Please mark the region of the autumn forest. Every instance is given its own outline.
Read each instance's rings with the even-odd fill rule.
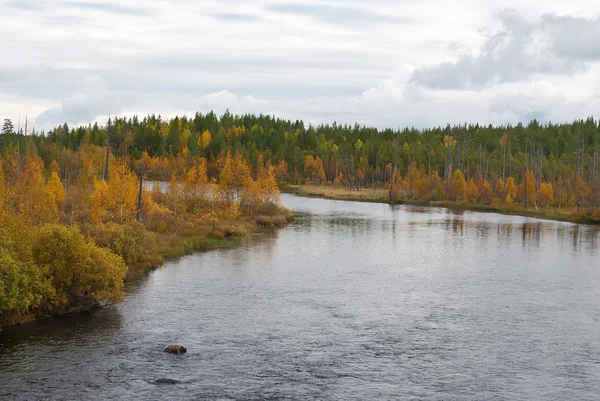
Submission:
[[[222,114],[211,113],[167,119],[156,116],[108,119],[107,124],[70,127],[65,124],[43,134],[5,119],[0,139],[0,326],[36,317],[73,312],[120,299],[128,268],[158,267],[167,258],[217,246],[226,246],[258,226],[278,226],[290,220],[292,214],[278,205],[279,189],[308,188],[317,193],[371,194],[380,201],[487,208],[518,213],[539,213],[568,216],[569,221],[600,222],[600,124],[592,118],[565,124],[537,123],[498,126],[462,125],[423,129],[380,129],[356,125],[313,125],[266,116]]]

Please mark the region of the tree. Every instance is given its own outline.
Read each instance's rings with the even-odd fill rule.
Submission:
[[[326,178],[324,167],[321,158],[317,156],[314,160],[314,162],[313,169],[314,173],[313,177],[316,182],[320,184],[324,182]]]
[[[462,202],[466,198],[467,192],[467,187],[466,182],[464,176],[460,170],[456,170],[453,175],[450,190],[450,194],[452,199],[458,202]]]
[[[0,159],[0,221],[4,214],[5,206],[7,202],[7,189],[5,183],[5,178],[3,166],[2,159]]]
[[[46,185],[46,190],[47,202],[51,212],[54,216],[53,221],[57,222],[58,218],[58,210],[59,206],[63,204],[65,200],[65,194],[63,186],[56,172],[52,172],[47,184]]]
[[[312,183],[315,173],[315,160],[312,155],[307,155],[304,162],[304,171],[306,178],[308,178]]]
[[[48,201],[44,176],[44,165],[42,160],[38,159],[29,163],[21,175],[17,185],[16,192],[18,195],[18,210],[21,216],[33,225],[40,225],[55,220],[56,214],[52,205]]]
[[[95,188],[91,198],[91,215],[94,220],[98,222],[102,222],[113,221],[121,223],[135,219],[137,210],[138,186],[138,180],[135,174],[130,170],[125,162],[116,160],[112,164],[112,174],[109,182],[100,180],[96,180],[94,184]]]
[[[204,150],[204,149],[208,149],[209,146],[211,142],[212,138],[210,131],[206,130],[202,133],[202,135],[198,137],[199,143],[200,148]]]
[[[1,134],[6,135],[13,134],[15,133],[13,124],[11,120],[9,119],[4,119],[4,121],[2,129]]]
[[[259,179],[260,197],[261,202],[266,203],[275,203],[279,202],[279,189],[277,185],[276,174],[275,169],[272,165],[268,170],[266,177]]]
[[[286,162],[282,158],[277,165],[276,170],[276,175],[277,179],[281,182],[285,182],[288,178],[288,168]]]
[[[543,182],[540,184],[540,188],[537,194],[537,203],[540,207],[544,208],[554,200],[554,190],[552,184],[547,182]]]
[[[407,189],[409,198],[414,200],[416,190],[418,183],[421,178],[419,170],[417,169],[416,162],[412,161],[409,166],[407,173],[405,177],[404,187]]]
[[[160,127],[160,136],[162,139],[163,146],[162,147],[162,153],[163,155],[167,153],[166,150],[166,143],[167,139],[170,135],[169,124],[165,122],[163,122]]]
[[[479,194],[477,186],[472,178],[471,178],[467,186],[466,192],[466,196],[469,202],[473,203],[474,202],[479,198]]]
[[[219,189],[222,194],[224,194],[225,199],[230,203],[234,201],[233,182],[233,169],[231,153],[228,151],[224,160],[224,163],[219,176]]]
[[[503,179],[499,178],[496,182],[495,186],[494,187],[494,195],[500,199],[506,198],[505,197],[505,184]]]
[[[535,184],[535,178],[533,173],[529,169],[526,175],[519,185],[519,195],[522,200],[527,204],[532,203],[530,202],[535,202],[536,192],[537,192]],[[524,198],[527,197],[527,199]]]
[[[514,181],[513,177],[509,176],[507,179],[506,184],[506,195],[505,200],[507,204],[512,204],[518,192],[518,188]]]
[[[478,199],[487,202],[491,202],[493,195],[490,183],[485,179],[482,179],[477,187],[478,195]]]

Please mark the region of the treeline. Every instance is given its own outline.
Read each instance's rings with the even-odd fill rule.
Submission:
[[[105,126],[93,125],[71,128],[64,124],[43,135],[34,135],[33,140],[46,166],[56,160],[61,167],[62,179],[72,180],[80,175],[83,167],[80,152],[85,143],[110,148],[111,153],[127,159],[130,165],[139,168],[142,159],[147,167],[147,174],[155,179],[168,180],[173,172],[183,174],[195,158],[204,158],[207,162],[207,175],[215,179],[225,154],[241,155],[252,170],[260,169],[262,164],[275,167],[275,174],[280,182],[300,184],[306,182],[358,189],[368,187],[389,189],[391,200],[413,200],[449,199],[461,201],[489,202],[495,198],[503,202],[518,202],[527,207],[570,207],[597,208],[599,204],[600,136],[599,123],[592,118],[577,120],[569,124],[540,124],[535,120],[527,124],[491,126],[473,125],[458,125],[419,130],[414,128],[378,130],[372,127],[329,124],[314,126],[264,115],[233,115],[227,112],[220,116],[212,113],[169,119],[154,116],[110,119]],[[25,143],[24,133],[16,134],[11,123],[7,121],[0,142],[0,150],[15,147],[20,141]],[[467,189],[452,193],[451,183],[457,170],[464,178]],[[103,155],[99,152],[95,161],[101,165]],[[20,152],[25,155],[26,149],[22,144]]]
[[[110,147],[95,145],[91,132],[85,132],[80,144],[74,149],[53,140],[54,136],[21,136],[8,132],[0,137],[3,144],[0,162],[0,326],[21,321],[26,318],[74,312],[121,299],[128,266],[154,267],[162,263],[165,257],[176,256],[198,249],[225,245],[234,237],[244,235],[256,224],[271,225],[283,224],[289,217],[288,212],[277,205],[279,196],[274,167],[261,162],[259,168],[251,168],[240,154],[225,153],[217,162],[210,164],[202,155],[190,156],[181,170],[171,163],[161,174],[168,174],[169,180],[164,183],[143,183],[152,170],[153,159],[134,161],[127,153],[121,154]]]

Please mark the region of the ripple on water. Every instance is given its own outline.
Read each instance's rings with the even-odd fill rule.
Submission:
[[[307,211],[296,223],[269,235],[254,235],[238,248],[197,254],[168,264],[129,288],[123,303],[90,313],[36,323],[0,333],[0,399],[5,400],[134,400],[284,400],[417,399],[438,400],[596,400],[600,390],[600,307],[600,266],[597,253],[599,233],[597,228],[491,214],[455,213],[447,210],[307,199],[284,195],[283,202],[293,209]],[[186,355],[170,355],[161,351],[169,343],[181,343],[189,349]],[[156,385],[159,378],[178,380],[175,385]]]

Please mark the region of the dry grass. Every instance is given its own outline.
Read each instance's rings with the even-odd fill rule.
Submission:
[[[256,223],[262,226],[273,227],[280,227],[285,225],[289,221],[289,217],[284,215],[269,216],[265,215],[260,215],[255,217]]]
[[[520,204],[509,205],[496,199],[490,205],[474,204],[464,202],[442,201],[401,201],[397,203],[412,204],[426,206],[446,207],[452,209],[458,209],[485,212],[492,212],[511,215],[518,215],[560,221],[593,224],[600,224],[600,212],[595,209],[582,209],[578,211],[576,208],[561,208],[557,210],[551,206],[544,208],[525,208]],[[341,187],[304,185],[296,186],[290,186],[282,187],[282,191],[309,197],[317,197],[330,199],[368,202],[389,203],[389,191],[385,189],[363,189],[359,191],[350,191]]]
[[[387,201],[389,198],[389,191],[385,189],[362,189],[359,191],[351,191],[342,187],[322,186],[303,185],[301,186],[290,186],[290,192],[296,193],[302,196],[313,197],[320,197],[329,199],[379,202]]]

